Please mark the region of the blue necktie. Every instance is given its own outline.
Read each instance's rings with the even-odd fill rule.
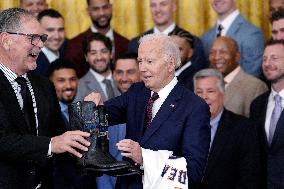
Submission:
[[[279,96],[278,94],[274,96],[275,106],[273,110],[270,123],[269,132],[268,140],[269,146],[272,142],[272,140],[275,132],[276,126],[281,114],[282,110],[282,102],[281,104],[282,99],[281,96]]]

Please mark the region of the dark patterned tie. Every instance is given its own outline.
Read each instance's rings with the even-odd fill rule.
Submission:
[[[216,37],[220,37],[222,33],[223,28],[224,29],[222,25],[220,24],[217,29],[218,31],[217,35],[216,36]]]
[[[149,127],[152,120],[152,110],[154,102],[159,98],[158,93],[154,92],[150,98],[147,104],[147,107],[145,121],[145,127],[147,128]]]
[[[115,97],[113,89],[111,84],[111,80],[107,79],[105,79],[102,81],[106,86],[107,99],[111,99],[111,98]]]
[[[275,132],[276,126],[281,114],[282,110],[282,102],[281,104],[282,99],[281,96],[279,96],[278,94],[274,96],[275,104],[275,106],[272,113],[271,118],[269,130],[269,135],[268,140],[269,146],[272,142],[272,140]]]
[[[23,77],[18,77],[14,80],[20,85],[21,89],[20,93],[22,97],[23,101],[23,106],[22,110],[28,127],[31,129],[32,133],[36,135],[37,134],[36,127],[35,115],[33,105],[32,99],[28,86],[26,82],[27,82],[25,78]]]

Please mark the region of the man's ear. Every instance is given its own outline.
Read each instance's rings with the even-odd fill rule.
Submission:
[[[5,50],[9,50],[11,45],[13,42],[12,40],[7,33],[2,32],[1,34],[0,32],[0,41],[2,45]]]
[[[191,48],[189,48],[188,55],[187,54],[188,60],[191,60],[191,58],[193,54],[194,50]]]
[[[166,64],[168,64],[168,68],[169,72],[175,72],[176,62],[176,60],[172,57],[171,57],[168,63]]]

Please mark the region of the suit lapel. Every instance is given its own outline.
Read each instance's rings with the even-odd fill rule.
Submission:
[[[180,84],[177,84],[174,88],[170,93],[163,104],[162,105],[154,118],[151,123],[149,127],[150,128],[147,128],[141,140],[141,145],[145,144],[146,141],[160,128],[164,121],[166,121],[171,114],[171,113],[178,105],[178,100],[180,99],[184,89],[182,88]],[[145,109],[144,111],[144,116],[145,114]]]
[[[258,119],[259,119],[257,123],[258,123],[257,127],[260,127],[260,133],[259,133],[264,140],[266,145],[264,146],[267,148],[265,148],[267,151],[268,144],[267,137],[265,129],[266,112],[267,108],[268,100],[270,93],[270,91],[266,92],[265,94],[260,100],[259,104],[262,105],[263,105],[263,107],[259,108],[259,112]],[[282,114],[281,117],[283,117]],[[283,112],[282,113],[283,115]]]
[[[284,111],[282,110],[281,114],[276,126],[275,132],[273,137],[272,142],[270,147],[272,147],[275,143],[276,142],[278,137],[279,137],[279,133],[284,132],[282,131],[284,128],[283,129],[284,117]]]
[[[221,117],[212,145],[210,150],[209,155],[206,174],[209,174],[216,164],[215,165],[215,161],[217,161],[219,156],[222,154],[222,151],[232,133],[231,132],[231,125],[234,124],[230,122],[230,117],[226,109],[225,108],[223,114]]]
[[[20,126],[16,129],[18,129],[22,132],[20,133],[27,133],[28,130],[31,133],[30,129],[26,124],[24,120],[24,117],[22,112],[18,101],[15,93],[12,87],[9,82],[1,70],[0,73],[0,88],[1,86],[0,93],[0,100],[6,109],[6,113],[9,115],[8,119],[16,123],[11,125],[16,125]]]
[[[107,99],[105,94],[99,83],[95,77],[94,77],[90,71],[87,74],[87,76],[85,82],[87,86],[90,90],[91,91],[95,91],[99,93],[103,96],[104,101],[106,101],[106,99]]]
[[[226,35],[227,36],[234,36],[234,35],[239,29],[242,24],[243,24],[244,20],[244,19],[241,15],[240,13],[233,22],[230,27]]]
[[[46,130],[49,128],[43,127],[45,120],[49,119],[48,118],[46,112],[48,112],[47,108],[48,110],[49,105],[44,97],[47,95],[43,93],[45,92],[44,91],[40,89],[40,87],[36,79],[30,74],[28,74],[28,76],[32,86],[35,98],[37,110],[38,129],[38,134],[41,135],[43,134],[41,133],[48,133]]]

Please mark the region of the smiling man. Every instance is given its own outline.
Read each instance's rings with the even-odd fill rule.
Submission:
[[[259,77],[261,73],[261,68],[262,56],[264,44],[264,38],[262,33],[259,28],[256,27],[247,21],[240,13],[236,6],[236,0],[210,0],[212,8],[214,9],[217,15],[217,20],[215,26],[211,28],[208,32],[204,33],[202,37],[203,44],[207,56],[209,55],[210,49],[215,38],[219,36],[227,36],[233,38],[237,43],[241,54],[239,63],[242,69],[247,73],[254,76]]]
[[[137,56],[136,54],[128,53],[124,53],[126,54],[122,54],[118,55],[114,64],[113,77],[116,83],[116,85],[118,89],[121,93],[126,92],[132,84],[140,81],[140,76],[138,64],[137,60]]]
[[[67,151],[80,159],[82,151],[87,151],[90,144],[85,138],[89,136],[89,133],[78,131],[70,131],[63,133],[65,130],[54,88],[50,81],[46,78],[37,76],[28,71],[36,69],[36,59],[47,38],[40,24],[34,16],[28,11],[18,8],[13,8],[4,10],[0,13],[0,81],[1,90],[0,91],[0,152],[1,156],[0,163],[0,189],[21,188],[27,189],[36,188],[52,188],[52,182],[51,171],[53,166],[52,161],[52,154],[61,154]]]
[[[63,58],[65,48],[67,41],[65,38],[64,24],[64,20],[61,14],[57,11],[53,9],[48,9],[39,13],[38,17],[37,17],[44,31],[48,36],[46,43],[45,43],[43,48],[42,48],[37,60],[37,68],[34,72],[37,74],[46,76],[47,75],[47,71],[50,64],[50,63],[59,58]]]
[[[83,100],[85,96],[92,92],[98,92],[102,94],[104,101],[112,98],[116,96],[120,95],[120,93],[115,86],[112,76],[112,73],[110,67],[112,55],[112,43],[110,39],[102,34],[98,33],[93,33],[85,38],[83,42],[83,50],[85,57],[86,61],[89,65],[89,71],[79,80],[79,84],[78,91],[76,96],[75,101],[79,101]]]
[[[210,152],[206,166],[201,189],[231,189],[242,188],[259,189],[259,171],[260,163],[258,143],[256,135],[255,127],[251,124],[247,118],[236,114],[224,108],[225,86],[222,74],[218,71],[214,69],[204,69],[194,74],[194,90],[197,95],[204,99],[209,106],[211,114],[211,119],[210,123],[211,127],[211,137]]]
[[[227,109],[235,113],[248,117],[249,115],[250,105],[254,98],[268,90],[265,83],[258,79],[244,72],[239,63],[241,55],[236,42],[233,38],[221,36],[216,39],[213,44],[209,53],[209,61],[212,67],[215,68],[221,72],[225,78],[224,79],[226,83],[225,101],[224,104]]]

